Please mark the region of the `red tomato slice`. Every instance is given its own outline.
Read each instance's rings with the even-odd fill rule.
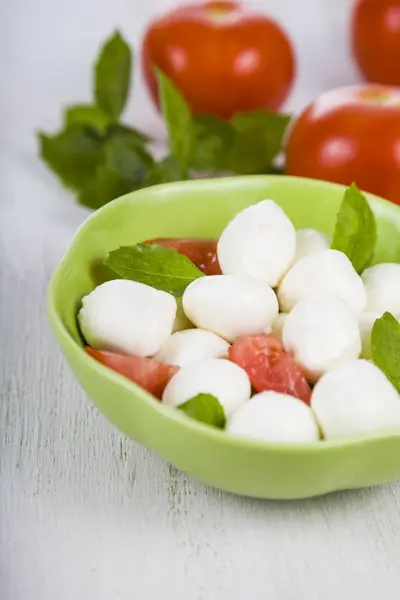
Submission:
[[[221,270],[219,264],[217,256],[217,240],[194,238],[158,238],[146,241],[145,244],[158,244],[165,247],[172,248],[189,258],[201,271],[207,275],[216,275],[221,274]]]
[[[177,366],[169,365],[155,361],[155,359],[122,355],[110,352],[97,350],[86,346],[85,350],[89,355],[104,365],[126,377],[141,387],[154,396],[160,399],[167,384],[172,377],[179,369]]]
[[[311,390],[302,371],[295,361],[293,357],[285,352],[280,341],[271,336],[262,334],[244,337],[236,341],[230,348],[230,359],[243,368],[249,376],[252,386],[259,392],[270,390],[294,396],[310,404]]]

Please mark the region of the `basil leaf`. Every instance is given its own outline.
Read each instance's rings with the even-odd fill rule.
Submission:
[[[375,217],[370,207],[366,198],[360,191],[354,182],[346,191],[344,195],[343,201],[336,220],[331,248],[341,251],[347,255],[356,271],[360,273],[371,264],[374,256],[377,239],[377,227]]]
[[[81,189],[78,195],[78,202],[82,205],[95,210],[103,206],[109,202],[132,191],[133,187],[131,182],[123,177],[114,170],[110,170],[105,164],[98,167],[94,176],[89,183]]]
[[[60,179],[66,186],[76,190],[80,188],[88,182],[94,175],[97,167],[102,161],[101,141],[98,137],[83,127],[76,125],[68,128],[53,136],[49,136],[44,133],[39,133],[40,155],[50,168]]]
[[[111,38],[106,41],[101,50],[95,68],[95,96],[98,106],[106,113],[115,119],[118,119],[124,108],[128,95],[130,86],[132,62],[131,51],[128,45],[122,37],[118,30]]]
[[[103,112],[99,107],[92,105],[75,105],[67,108],[65,112],[65,125],[67,128],[71,126],[78,125],[85,126],[101,136],[105,135],[113,122],[113,120],[108,114]]]
[[[117,173],[128,182],[130,182],[132,189],[136,188],[142,184],[144,180],[146,171],[153,163],[152,157],[147,153],[145,149],[130,140],[123,137],[117,137],[109,140],[104,146],[105,166],[109,169]]]
[[[172,156],[168,156],[157,163],[154,164],[145,177],[144,186],[148,186],[177,181],[182,179],[181,169],[175,158]]]
[[[139,145],[144,145],[153,140],[150,137],[137,129],[133,127],[128,126],[121,123],[114,123],[110,129],[110,136],[122,136],[130,139],[135,142]]]
[[[376,320],[373,326],[371,336],[371,340],[372,358],[375,365],[380,368],[400,394],[400,324],[391,313],[386,312],[382,317]]]
[[[216,397],[210,394],[201,393],[176,407],[190,417],[196,420],[218,428],[224,428],[226,421],[224,410],[222,406]]]
[[[283,139],[291,117],[283,114],[270,113],[261,109],[245,113],[240,113],[230,119],[235,131],[235,138],[231,150],[227,156],[225,164],[226,168],[237,173],[248,174],[267,171],[271,168],[273,160],[282,149]]]
[[[193,145],[190,166],[195,169],[215,172],[219,170],[223,167],[226,155],[230,150],[234,142],[235,135],[235,131],[233,127],[230,123],[212,115],[200,115],[194,117],[195,137],[195,142]]]
[[[155,244],[136,244],[138,245],[121,247],[114,251],[110,252],[104,264],[110,268],[121,277],[143,283],[179,297],[190,283],[196,279],[203,276],[202,272],[185,256],[170,248],[166,248]]]
[[[108,139],[103,148],[103,163],[97,170],[93,178],[81,191],[78,198],[79,203],[91,208],[96,209],[116,198],[143,186],[146,171],[152,166],[153,160],[144,148],[126,137],[116,137]]]
[[[170,78],[156,67],[155,72],[158,83],[159,93],[161,106],[168,130],[171,152],[179,165],[181,170],[181,178],[185,179],[188,175],[189,162],[194,139],[194,131],[193,122],[189,106],[184,97]]]
[[[113,128],[110,132],[108,139],[107,146],[109,145],[117,147],[124,147],[139,158],[143,164],[146,170],[154,166],[154,160],[152,156],[146,148],[146,143],[138,136],[122,126],[120,129]]]

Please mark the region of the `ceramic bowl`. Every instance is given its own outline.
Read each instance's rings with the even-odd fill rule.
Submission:
[[[190,419],[178,411],[163,405],[133,383],[97,362],[85,353],[76,318],[82,297],[111,276],[101,264],[110,250],[154,237],[218,237],[227,222],[240,210],[265,198],[272,198],[284,209],[297,228],[312,227],[332,235],[335,217],[343,197],[344,187],[319,181],[281,176],[249,176],[182,182],[152,187],[129,194],[112,202],[89,217],[80,228],[51,280],[48,290],[48,310],[51,323],[63,353],[79,383],[101,412],[123,433],[156,452],[178,468],[203,482],[229,492],[260,498],[279,499],[303,498],[327,493],[332,491],[380,484],[400,476],[400,432],[365,438],[356,438],[307,444],[289,444],[265,443],[234,437]],[[400,208],[381,199],[369,195],[370,204],[378,220],[379,238],[376,262],[393,260],[400,255]]]

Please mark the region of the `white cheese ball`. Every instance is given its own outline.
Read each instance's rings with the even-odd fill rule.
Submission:
[[[249,207],[237,214],[228,224],[222,233],[218,243],[217,254],[223,274],[246,275],[259,279],[275,287],[289,267],[294,257],[296,246],[296,234],[293,224],[281,208],[272,200],[265,200]]]
[[[362,275],[366,291],[367,298],[365,311],[374,312],[381,315],[387,311],[393,314],[396,318],[400,318],[400,264],[390,263],[383,263],[371,267],[365,270]]]
[[[211,358],[227,358],[230,346],[230,344],[220,337],[213,333],[202,329],[186,329],[188,330],[178,332],[169,337],[158,353],[154,357],[157,361],[172,365],[183,366],[191,363],[200,361]]]
[[[400,397],[395,389],[380,369],[370,362],[365,360],[354,360],[346,363],[324,375],[316,385],[312,394],[311,405],[315,413],[325,438],[329,439],[360,434],[369,434],[400,427]]]
[[[239,408],[228,420],[226,428],[228,432],[233,435],[244,436],[262,441],[294,443],[303,442],[313,442],[319,440],[319,429],[314,415],[310,407],[300,400],[292,396],[272,391],[265,391],[254,396]]]
[[[357,316],[345,302],[339,298],[331,296],[320,296],[312,298],[306,298],[300,301],[286,318],[283,328],[283,344],[286,351],[292,353],[296,361],[303,370],[308,380],[314,383],[325,372],[346,361],[358,358],[361,351],[361,342]]]
[[[270,332],[271,325],[278,313],[278,303],[275,293],[267,283],[250,277],[231,275],[214,275],[200,278],[191,283],[185,290],[182,300],[185,314],[197,327],[211,331],[230,341],[242,336],[253,334]]]
[[[301,229],[296,231],[296,250],[293,263],[308,255],[328,249],[330,246],[329,238],[323,233],[313,229]]]
[[[285,322],[288,315],[287,313],[279,313],[275,320],[273,321],[271,329],[271,335],[275,337],[277,339],[281,341],[282,341],[282,337],[283,327]]]
[[[361,339],[362,346],[361,357],[367,359],[372,359],[371,340],[371,335],[373,326],[375,322],[381,315],[374,313],[367,312],[360,314],[358,319]]]
[[[116,279],[102,284],[82,299],[82,307],[79,312],[78,319],[81,331],[88,344],[94,348],[124,354],[143,357],[153,356],[162,346],[171,334],[177,307],[175,298],[166,292],[158,290],[144,284],[124,279]]]
[[[251,388],[249,377],[243,369],[234,363],[224,359],[209,359],[204,361],[189,364],[183,367],[171,378],[164,391],[162,398],[163,403],[172,407],[176,407],[201,393],[208,393],[214,395],[224,408],[225,416],[228,417],[250,398]]]
[[[344,300],[354,311],[361,313],[364,309],[366,302],[366,294],[363,282],[361,278],[354,269],[350,261],[344,253],[336,250],[328,249],[302,258],[287,272],[278,289],[278,298],[281,311],[290,312],[297,302],[303,298],[323,294],[335,295]]]

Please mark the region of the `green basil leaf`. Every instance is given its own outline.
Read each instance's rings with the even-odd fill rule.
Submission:
[[[117,172],[104,165],[102,165],[97,168],[96,172],[90,182],[85,185],[80,191],[78,195],[78,202],[82,205],[92,209],[96,210],[111,201],[130,192],[133,188],[131,182],[123,177]]]
[[[290,120],[290,116],[281,114],[271,113],[262,109],[244,113],[240,113],[230,119],[235,131],[235,138],[231,150],[227,156],[225,164],[226,168],[237,173],[250,174],[269,171],[275,158],[282,149],[284,136]]]
[[[176,407],[190,417],[196,420],[221,429],[225,427],[226,419],[224,409],[216,397],[210,394],[205,393],[201,393]]]
[[[153,166],[147,173],[144,183],[145,187],[182,180],[181,167],[173,156],[168,156],[157,163],[156,162]]]
[[[114,123],[110,129],[110,136],[122,136],[130,139],[135,142],[139,145],[144,145],[153,140],[152,138],[133,127],[131,127],[121,123]]]
[[[194,117],[195,137],[195,141],[192,148],[192,153],[190,162],[190,166],[195,169],[215,172],[223,168],[226,156],[229,152],[234,142],[235,134],[234,128],[230,123],[212,115],[200,115]]]
[[[168,131],[171,152],[180,166],[181,170],[181,178],[187,178],[190,158],[194,139],[194,128],[190,108],[183,95],[170,78],[156,67],[155,71],[158,83],[159,92],[161,107]]]
[[[101,140],[95,135],[82,126],[75,125],[68,128],[53,136],[49,136],[44,133],[39,133],[40,155],[50,168],[60,179],[66,186],[76,190],[85,185],[94,175],[98,166],[102,160]]]
[[[202,272],[185,256],[170,248],[166,248],[155,244],[136,244],[138,245],[121,247],[114,251],[110,252],[104,264],[123,278],[137,281],[167,292],[179,297],[191,282],[203,276]]]
[[[83,105],[76,105],[68,107],[65,112],[65,124],[66,128],[76,125],[84,126],[92,130],[101,136],[105,135],[113,122],[112,116],[111,118],[109,114],[103,112],[98,106],[81,104]]]
[[[137,157],[142,163],[146,171],[154,166],[154,160],[151,154],[147,151],[145,143],[137,136],[122,128],[120,129],[114,129],[111,131],[106,144],[106,147],[114,147],[115,149],[120,148],[121,153],[125,148],[125,152],[129,152]]]
[[[83,205],[96,209],[116,198],[137,189],[143,186],[146,173],[153,163],[153,159],[142,146],[128,137],[123,136],[111,138],[103,145],[103,161],[96,171],[95,177],[81,190],[78,200]]]
[[[113,36],[107,40],[101,49],[95,68],[95,96],[98,106],[106,113],[115,119],[119,118],[125,106],[129,91],[131,78],[132,61],[131,50],[119,32],[115,32]]]
[[[376,320],[373,326],[371,336],[371,342],[372,356],[374,364],[381,369],[400,394],[400,324],[391,313],[386,312],[382,317]]]
[[[352,263],[356,271],[360,273],[371,264],[375,253],[377,238],[377,226],[375,218],[366,198],[357,187],[354,182],[345,192],[343,201],[336,220],[331,248],[341,251],[346,254]]]
[[[108,169],[117,173],[124,179],[131,184],[131,189],[141,186],[145,177],[146,171],[153,163],[152,157],[143,148],[123,137],[116,137],[109,140],[104,147],[105,165]]]

